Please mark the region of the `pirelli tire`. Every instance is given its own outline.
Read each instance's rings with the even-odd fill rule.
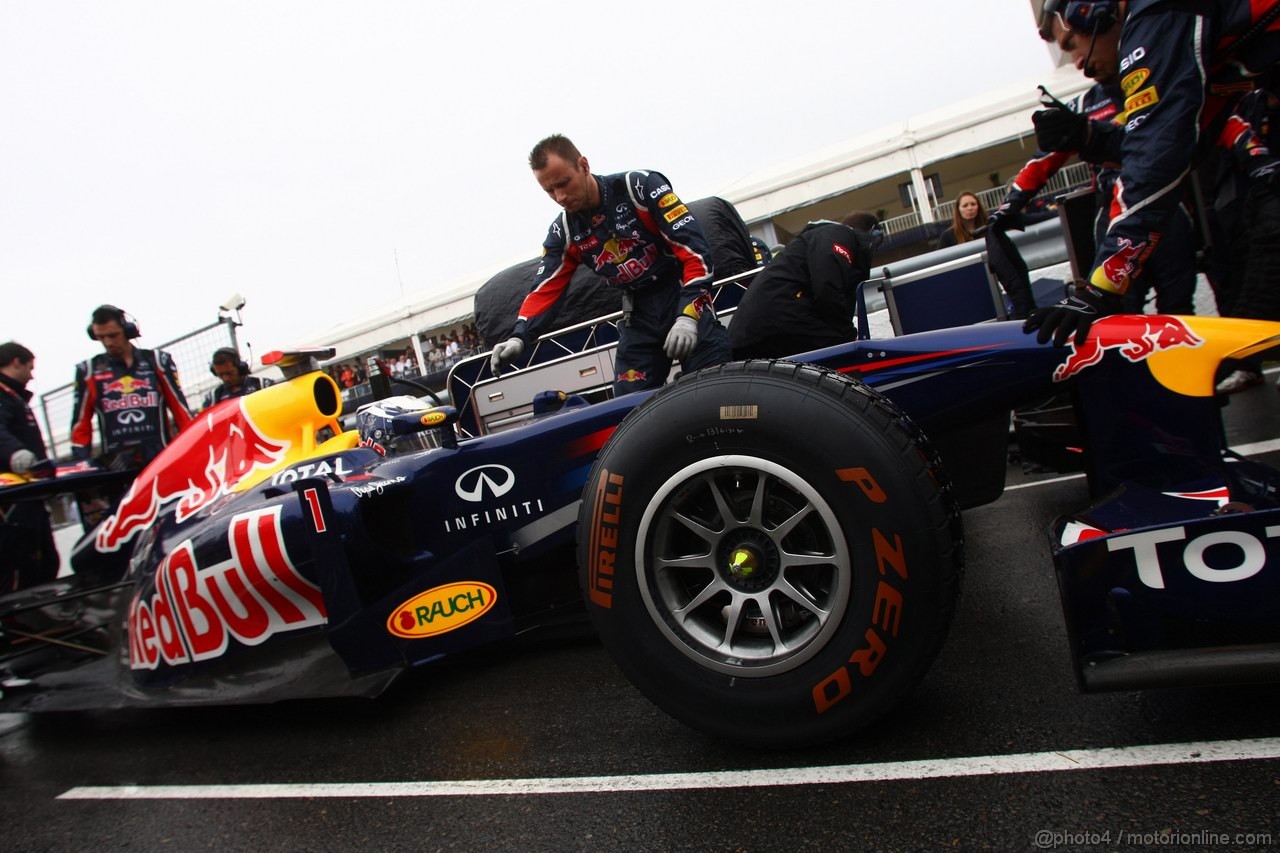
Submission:
[[[590,615],[606,648],[630,680],[657,706],[692,727],[734,741],[774,747],[806,746],[846,735],[889,713],[921,679],[942,647],[958,598],[963,569],[963,538],[960,514],[937,456],[918,429],[896,406],[868,386],[823,368],[786,362],[750,361],[709,368],[667,386],[631,413],[604,446],[585,487],[579,526],[579,574]]]

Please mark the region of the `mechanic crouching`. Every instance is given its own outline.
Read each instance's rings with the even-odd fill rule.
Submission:
[[[531,291],[524,300],[511,338],[495,347],[489,364],[495,376],[544,331],[552,309],[580,264],[587,264],[613,287],[623,289],[623,315],[616,354],[614,392],[619,395],[662,386],[675,360],[687,372],[729,361],[729,336],[714,314],[710,290],[713,274],[710,246],[697,222],[663,175],[643,169],[607,175],[592,175],[587,160],[567,137],[555,134],[537,143],[528,159],[539,185],[564,210],[549,228]]]

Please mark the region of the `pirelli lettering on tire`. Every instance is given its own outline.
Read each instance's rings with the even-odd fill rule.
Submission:
[[[624,477],[602,469],[596,484],[596,497],[590,535],[590,556],[588,576],[588,591],[591,602],[605,609],[611,608],[615,574],[623,484]]]

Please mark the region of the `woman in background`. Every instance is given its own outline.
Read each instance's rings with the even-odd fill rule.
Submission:
[[[954,208],[952,225],[942,232],[938,240],[937,247],[941,248],[967,242],[974,239],[973,232],[986,224],[987,214],[980,201],[974,193],[965,191],[958,196]]]

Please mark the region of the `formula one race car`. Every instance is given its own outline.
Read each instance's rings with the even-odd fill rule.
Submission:
[[[1086,690],[1280,677],[1280,575],[1270,565],[1280,527],[1280,472],[1227,453],[1212,378],[1221,359],[1259,353],[1280,343],[1280,324],[1198,317],[1118,316],[1095,322],[1084,346],[1039,345],[1015,323],[997,322],[856,342],[779,361],[737,362],[682,377],[656,392],[590,401],[590,395],[542,393],[537,364],[494,380],[483,356],[455,367],[451,406],[374,404],[356,430],[341,430],[339,389],[306,352],[275,355],[288,381],[206,411],[136,479],[111,514],[76,546],[73,577],[2,598],[4,711],[260,702],[299,697],[377,694],[408,668],[588,612],[606,648],[641,691],[677,719],[719,736],[770,746],[812,743],[849,733],[891,709],[924,674],[945,640],[964,570],[961,508],[997,500],[1003,488],[1011,408],[1071,389],[1093,503],[1055,524],[1054,555],[1080,683]],[[497,421],[477,416],[478,403],[506,396],[512,404]],[[606,360],[608,343],[590,342],[578,351]]]

